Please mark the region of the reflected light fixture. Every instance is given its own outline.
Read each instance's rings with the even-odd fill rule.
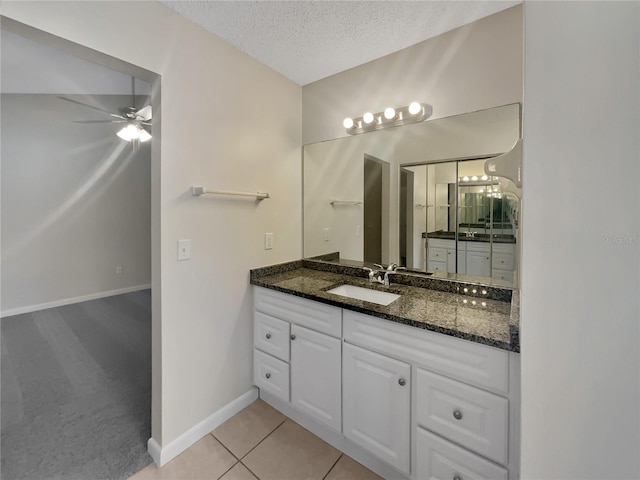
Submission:
[[[431,105],[424,103],[413,102],[407,106],[394,108],[388,107],[382,112],[375,113],[367,112],[361,117],[355,118],[345,118],[343,122],[343,126],[349,134],[353,135],[390,127],[394,127],[423,121],[429,118],[432,114],[433,109]]]

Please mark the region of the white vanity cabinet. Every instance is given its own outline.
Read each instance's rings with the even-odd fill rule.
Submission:
[[[455,240],[435,239],[428,239],[427,258],[427,271],[440,271],[450,273],[458,273],[489,278],[493,278],[512,282],[514,277],[515,261],[515,244],[507,243],[492,243],[473,241],[459,241],[457,251]]]
[[[507,351],[345,310],[343,314],[344,356],[344,369],[347,364],[348,351],[357,351],[360,359],[366,358],[363,351],[407,366],[412,373],[405,383],[412,398],[410,408],[396,408],[387,418],[396,423],[405,425],[407,414],[413,419],[409,422],[412,438],[411,479],[469,480],[492,479],[517,479],[519,470],[517,429],[519,424],[518,356]],[[375,394],[368,392],[362,395],[362,408],[370,412],[378,406],[378,414],[383,415],[380,406],[389,402],[386,398],[395,386],[390,379],[385,386],[381,381],[377,393],[385,400],[374,400]],[[393,370],[375,366],[377,374],[393,378]],[[377,447],[387,450],[382,436],[370,451]],[[345,383],[344,413],[346,434],[347,399]],[[364,361],[360,360],[359,376],[366,368]],[[361,443],[364,447],[369,440],[360,435]],[[394,465],[400,470],[406,472],[398,463]],[[346,380],[347,374],[345,369],[343,375]],[[365,389],[360,385],[352,387]]]
[[[516,255],[515,254],[515,244],[494,244],[493,248],[492,263],[492,277],[502,280],[512,282],[514,278],[515,262]]]
[[[342,419],[341,404],[341,334],[342,309],[275,291],[261,288],[254,288],[254,384],[284,402],[290,402],[292,406],[321,423],[340,432]]]
[[[356,346],[345,343],[343,353],[343,381],[344,385],[343,396],[343,429],[344,435],[406,474],[410,473],[410,384],[411,368],[409,364]]]
[[[259,287],[254,287],[255,312],[254,339],[254,377],[264,399],[322,438],[386,478],[417,480],[480,480],[484,479],[517,480],[519,476],[519,355],[504,350],[367,315]]]

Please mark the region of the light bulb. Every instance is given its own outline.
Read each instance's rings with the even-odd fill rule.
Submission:
[[[472,176],[471,179],[473,181],[478,181],[478,177],[476,176]]]
[[[466,182],[469,181],[469,177],[467,176],[465,176],[461,179]]]
[[[139,132],[139,141],[141,142],[145,142],[151,139],[152,137],[144,128],[140,127],[139,126],[140,131]]]
[[[345,129],[349,129],[353,127],[354,126],[354,122],[352,118],[348,117],[344,119],[343,124],[343,125]]]
[[[374,120],[374,115],[370,112],[366,112],[363,116],[363,121],[367,124],[371,124]]]
[[[131,123],[117,132],[117,136],[126,141],[131,141],[139,138],[140,134],[138,127],[132,124]]]
[[[481,178],[481,180],[485,181],[488,180],[488,176],[487,175],[483,175]]]
[[[390,107],[388,108],[386,108],[384,112],[384,117],[388,120],[389,120],[393,119],[396,115],[395,109]]]
[[[413,102],[409,105],[408,110],[411,115],[415,115],[419,113],[422,109],[422,106],[417,102]]]

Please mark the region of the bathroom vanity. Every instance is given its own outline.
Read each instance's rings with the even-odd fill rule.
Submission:
[[[254,297],[254,383],[259,387],[261,398],[308,429],[385,478],[436,479],[519,479],[519,371],[518,298],[516,290],[423,275],[390,274],[390,287],[368,282],[366,270],[307,259],[250,271]],[[359,299],[358,287],[374,292],[368,301]],[[353,287],[338,294],[329,292],[342,284]],[[390,304],[384,294],[399,295]]]

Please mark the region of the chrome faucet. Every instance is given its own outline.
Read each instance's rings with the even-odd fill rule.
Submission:
[[[363,267],[365,271],[369,271],[369,283],[375,282],[379,283],[385,286],[390,286],[389,275],[394,273],[398,273],[398,270],[405,270],[405,267],[399,267],[396,263],[392,263],[386,268],[382,265],[378,264],[374,264],[375,267],[379,268],[379,270],[374,270],[367,267]],[[384,271],[384,276],[381,275]]]

